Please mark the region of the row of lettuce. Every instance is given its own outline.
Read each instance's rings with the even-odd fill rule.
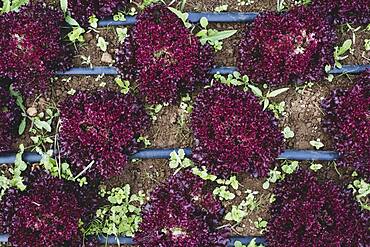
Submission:
[[[89,231],[90,222],[94,222],[97,210],[117,201],[118,198],[98,196],[100,181],[122,174],[129,161],[129,156],[140,148],[137,138],[152,124],[143,104],[177,103],[182,93],[192,93],[196,88],[209,83],[208,70],[214,66],[214,55],[211,46],[201,43],[175,14],[164,5],[151,5],[137,17],[137,22],[116,54],[116,66],[124,78],[138,82],[138,95],[117,93],[112,91],[78,92],[59,104],[61,126],[59,133],[60,157],[68,161],[72,179],[61,175],[61,166],[53,170],[50,160],[22,169],[23,189],[9,188],[2,197],[0,214],[3,231],[10,234],[10,242],[17,246],[97,246],[97,240],[86,236],[99,231]],[[297,7],[285,13],[268,13],[259,15],[255,22],[247,25],[245,35],[239,46],[238,69],[243,74],[247,74],[255,85],[266,83],[271,86],[320,80],[325,77],[324,65],[333,64],[333,53],[336,37],[334,23],[367,23],[369,8],[365,1],[358,1],[354,4],[344,1],[317,1],[315,5]],[[206,87],[197,95],[191,117],[191,128],[194,134],[193,161],[218,177],[225,178],[238,173],[248,173],[255,177],[266,177],[284,148],[283,137],[273,113],[263,109],[258,98],[253,93],[216,82],[211,86]],[[14,141],[22,113],[8,91],[9,86],[27,96],[32,96],[47,89],[54,72],[71,67],[72,49],[62,41],[64,17],[61,12],[39,2],[0,16],[0,50],[4,56],[0,63],[0,75],[3,79],[0,90],[0,131],[2,139],[0,151],[8,151]],[[300,170],[277,185],[274,191],[276,198],[271,207],[271,215],[266,236],[270,246],[365,246],[369,241],[369,212],[361,209],[349,191],[331,181],[321,181],[308,171]],[[134,238],[136,244],[143,246],[225,246],[231,232],[228,227],[220,227],[226,211],[209,189],[213,183],[195,175],[188,169],[171,177],[152,191],[148,202],[143,206],[140,218],[122,219],[139,221]],[[350,89],[337,89],[321,104],[325,115],[323,126],[333,139],[334,145],[341,157],[337,165],[357,171],[364,178],[369,179],[369,136],[370,74],[364,72]],[[93,13],[102,18],[123,5],[120,1],[104,1],[86,6],[81,1],[69,1],[71,14],[82,23]],[[142,201],[125,195],[118,200]],[[80,187],[75,181],[83,175],[86,179]],[[136,212],[137,207],[132,206],[128,212]],[[102,13],[94,10],[98,6]]]

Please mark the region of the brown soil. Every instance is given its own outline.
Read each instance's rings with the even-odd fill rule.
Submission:
[[[320,101],[329,94],[332,89],[340,87],[348,87],[353,77],[339,76],[331,83],[324,81],[318,82],[311,88],[307,88],[301,93],[297,92],[294,85],[290,85],[290,91],[275,99],[278,102],[285,100],[286,104],[285,115],[279,119],[281,128],[288,126],[294,131],[295,137],[287,142],[287,148],[294,149],[313,149],[308,141],[320,138],[325,145],[324,149],[332,149],[330,139],[323,131],[321,125],[323,114],[320,108]],[[180,108],[176,106],[167,106],[158,114],[158,118],[146,133],[152,144],[151,148],[185,147],[192,146],[193,140],[188,121],[185,126],[181,126],[177,123],[180,116]],[[133,192],[143,190],[148,196],[152,189],[171,175],[173,171],[169,169],[167,160],[145,160],[129,163],[122,175],[105,182],[112,187],[127,183],[131,185]],[[80,90],[95,90],[105,88],[119,90],[114,81],[114,77],[110,76],[99,77],[81,76],[55,78],[53,82],[52,89],[43,96],[43,100],[53,102],[57,104],[66,97],[71,89]],[[114,51],[119,45],[114,28],[100,28],[96,31],[90,30],[85,36],[86,42],[76,47],[76,55],[74,61],[74,66],[108,66],[112,63],[103,63],[101,60],[103,53],[96,45],[97,41],[97,35],[104,37],[109,43],[107,52],[114,58]],[[259,210],[253,212],[239,225],[233,228],[236,234],[245,235],[260,235],[259,230],[255,228],[253,222],[259,218],[268,219],[268,196],[269,192],[262,189],[263,179],[252,178],[246,174],[238,175],[241,186],[241,191],[248,189],[259,191],[260,205]],[[255,0],[252,5],[240,6],[236,0],[199,1],[193,0],[187,0],[185,11],[214,11],[215,7],[224,4],[228,4],[228,11],[252,11],[275,10],[276,0]],[[223,50],[217,53],[215,63],[219,66],[235,66],[237,57],[237,47],[244,28],[244,24],[211,24],[215,29],[239,29],[238,35],[224,41]],[[354,64],[370,63],[367,59],[362,57],[364,39],[369,37],[369,32],[360,31],[356,36],[357,40],[354,46],[355,50],[353,55],[349,56],[343,63]],[[27,107],[35,106],[39,111],[43,107],[38,100],[35,105],[32,99],[27,99]],[[19,140],[14,149],[21,143],[30,144],[29,135],[25,134]],[[332,167],[324,169],[326,176],[335,177],[335,171]],[[338,34],[340,36],[339,43],[350,37],[351,33],[347,32],[342,35],[339,29]],[[83,60],[81,56],[90,57],[91,64],[82,64]],[[235,200],[236,204],[244,198],[243,192]],[[230,202],[225,204],[227,209],[231,208]]]
[[[276,102],[285,101],[286,105],[285,110],[285,114],[280,119],[281,128],[288,127],[294,132],[295,136],[287,141],[287,148],[292,149],[315,149],[308,143],[312,140],[320,139],[323,144],[325,145],[323,149],[327,150],[331,150],[332,148],[331,138],[323,131],[321,124],[324,114],[320,106],[322,100],[330,95],[331,91],[336,88],[345,88],[351,85],[353,76],[349,77],[343,76],[338,76],[330,83],[327,81],[316,82],[311,88],[307,87],[303,90],[300,91],[293,87],[286,94],[282,95],[276,99]]]
[[[337,32],[339,37],[338,46],[340,47],[346,39],[351,39],[353,43],[351,52],[346,52],[348,53],[344,54],[349,56],[340,63],[345,64],[370,64],[370,51],[366,51],[364,46],[365,42],[365,39],[370,39],[370,31],[366,29],[366,25],[360,26],[353,26],[354,29],[361,28],[357,31],[353,32],[349,30],[347,26],[343,25],[343,26],[337,28]]]

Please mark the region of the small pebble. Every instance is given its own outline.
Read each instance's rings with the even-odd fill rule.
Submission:
[[[31,107],[27,109],[27,114],[31,117],[33,117],[37,115],[37,109],[35,107]]]
[[[243,232],[244,229],[242,227],[238,226],[235,228],[237,232]]]
[[[113,63],[113,59],[111,55],[109,53],[105,52],[104,52],[101,58],[101,60],[102,62],[110,64]]]

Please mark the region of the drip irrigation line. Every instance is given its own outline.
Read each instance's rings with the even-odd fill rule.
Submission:
[[[99,235],[98,240],[100,244],[116,245],[118,244],[133,245],[134,243],[133,239],[129,237],[124,237],[120,236],[120,237],[111,236],[105,237],[107,236],[100,236]],[[230,237],[227,246],[229,247],[233,247],[235,241],[239,241],[243,244],[245,244],[245,245],[250,243],[252,239],[256,239],[255,240],[257,244],[262,244],[266,245],[266,240],[262,237],[241,236],[237,236],[239,237]],[[8,242],[9,235],[7,234],[0,234],[0,243],[4,243]]]
[[[312,161],[316,160],[321,161],[330,161],[335,160],[339,158],[339,154],[334,151],[325,151],[303,150],[285,150],[277,159],[300,160],[298,161],[307,160]],[[130,155],[130,159],[169,159],[172,151],[178,152],[179,148],[170,148],[168,149],[146,149],[139,151],[131,156]],[[42,156],[35,152],[25,152],[23,155],[23,161],[30,163],[37,163],[41,161]],[[0,164],[10,164],[15,163],[16,153],[0,153]],[[184,148],[185,154],[186,156],[190,157],[192,153],[191,148]]]
[[[217,22],[218,23],[243,23],[252,22],[259,14],[255,12],[224,12],[220,13],[206,12],[188,12],[189,16],[188,18],[189,22],[194,23],[198,23],[202,17],[207,18],[208,22],[213,23]],[[105,19],[98,22],[98,27],[117,26],[134,25],[136,22],[136,16],[127,16],[125,21],[115,21],[111,18]]]
[[[80,75],[118,75],[118,70],[114,67],[100,66],[102,67],[78,67],[70,68],[69,70],[56,72],[57,76]],[[370,63],[365,65],[343,65],[342,68],[334,68],[328,72],[331,74],[358,74],[370,69]],[[230,74],[238,70],[236,67],[218,67],[210,70],[208,74],[214,74],[219,73],[223,75]]]

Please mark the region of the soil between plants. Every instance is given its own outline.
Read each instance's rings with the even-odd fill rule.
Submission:
[[[325,144],[324,150],[329,150],[333,148],[330,137],[325,134],[321,126],[323,114],[320,108],[320,101],[328,95],[332,89],[342,87],[349,87],[356,76],[344,76],[337,76],[332,83],[326,81],[316,82],[311,88],[307,87],[303,92],[298,92],[295,85],[289,85],[290,91],[273,100],[279,102],[284,100],[286,104],[285,113],[278,121],[282,129],[288,125],[296,135],[285,144],[288,149],[314,149],[308,142],[319,138]],[[104,182],[111,187],[122,185],[126,183],[130,184],[134,194],[140,190],[144,191],[147,195],[173,173],[166,160],[156,159],[158,160],[145,160],[130,162],[121,175]],[[177,123],[180,116],[180,109],[178,105],[166,107],[158,114],[158,118],[145,133],[152,144],[151,148],[191,147],[194,143],[188,120],[186,126],[181,126]],[[74,66],[111,66],[114,61],[115,49],[120,46],[113,27],[107,28],[100,28],[95,31],[91,30],[85,34],[85,43],[77,46],[74,61]],[[119,91],[112,76],[95,77],[87,76],[72,76],[55,78],[49,91],[36,100],[31,98],[27,100],[27,107],[35,107],[41,112],[46,102],[53,102],[57,104],[68,96],[70,90],[86,90],[90,91],[108,88],[112,90]],[[268,203],[270,191],[266,191],[262,187],[264,180],[253,178],[246,174],[242,174],[237,177],[241,184],[241,192],[233,202],[234,206],[244,199],[243,192],[248,189],[259,191],[259,209],[253,212],[237,226],[233,227],[233,233],[240,235],[261,235],[260,231],[255,227],[253,222],[259,218],[268,219]],[[224,4],[228,4],[228,11],[254,11],[275,10],[277,1],[267,0],[256,1],[250,5],[238,5],[238,1],[225,0],[209,1],[203,0],[199,1],[189,0],[184,7],[186,11],[214,11],[215,7]],[[216,54],[216,66],[235,66],[237,58],[237,49],[239,41],[243,36],[244,24],[212,24],[212,27],[220,30],[231,29],[237,29],[239,33],[224,42],[223,50]],[[360,31],[356,36],[355,50],[342,64],[362,64],[369,63],[368,58],[370,54],[365,52],[363,46],[364,40],[369,37],[369,32]],[[340,180],[332,164],[324,164],[324,168],[320,172],[322,176]],[[108,43],[108,52],[102,52],[97,46],[97,35],[103,36]],[[339,45],[345,40],[352,37],[351,32],[343,31],[338,28]],[[31,144],[27,131],[13,147],[15,151],[19,144],[24,143],[26,147]],[[91,61],[90,65],[82,62],[86,61],[81,56],[87,57]],[[231,203],[225,203],[226,210],[231,210]],[[112,60],[102,59],[103,54]]]

